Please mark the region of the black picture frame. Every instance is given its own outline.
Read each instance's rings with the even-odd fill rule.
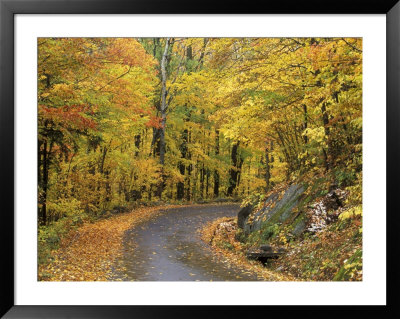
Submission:
[[[395,254],[399,240],[395,233],[399,221],[396,202],[396,197],[400,157],[398,138],[400,134],[400,62],[400,3],[396,0],[345,0],[269,1],[258,3],[252,0],[240,3],[209,1],[193,2],[178,0],[165,1],[161,0],[46,0],[0,0],[1,41],[0,100],[0,143],[1,219],[2,225],[0,233],[2,246],[0,314],[7,318],[141,318],[188,317],[195,318],[257,315],[279,316],[283,313],[296,316],[313,316],[318,312],[325,316],[357,317],[363,315],[370,315],[383,318],[395,317],[399,315],[398,298],[396,293],[399,280],[395,273]],[[387,306],[291,306],[287,307],[269,306],[244,306],[238,307],[216,306],[19,306],[14,303],[14,162],[14,14],[122,14],[120,13],[151,14],[274,14],[385,14],[387,19],[386,39],[387,43],[387,102],[386,111],[387,137],[386,141],[387,151],[386,157],[387,195],[386,211],[387,225]]]

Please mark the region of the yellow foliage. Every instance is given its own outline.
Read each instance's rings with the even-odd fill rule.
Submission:
[[[339,215],[339,219],[343,220],[348,219],[350,219],[360,217],[362,216],[362,206],[360,205],[353,207],[343,212]]]

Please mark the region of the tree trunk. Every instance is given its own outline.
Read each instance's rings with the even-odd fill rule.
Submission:
[[[42,157],[43,168],[42,177],[42,192],[40,198],[41,207],[40,214],[39,218],[42,225],[45,225],[47,221],[47,215],[46,206],[47,196],[48,174],[48,166],[47,145],[47,137],[46,137],[43,144]]]
[[[270,169],[270,160],[269,153],[270,151],[268,147],[268,142],[266,142],[267,145],[265,149],[265,160],[266,158],[265,166],[266,170],[265,171],[266,191],[267,192],[269,191],[270,185],[270,176],[271,178]]]
[[[48,181],[50,158],[51,151],[52,151],[53,144],[52,140],[50,143],[49,150],[47,150],[48,145],[47,140],[47,135],[43,145],[43,149],[42,153],[43,157],[43,167],[42,188],[41,201],[42,207],[39,218],[42,225],[46,224],[48,219],[47,216],[47,199],[48,185]]]
[[[209,186],[210,174],[210,170],[208,169],[206,169],[206,182],[205,197],[208,198],[209,192]]]
[[[330,139],[329,134],[330,136],[330,131],[328,126],[329,122],[329,117],[327,112],[325,103],[322,103],[321,109],[323,122],[324,126],[325,134],[327,138],[327,148],[328,146],[327,152],[324,148],[323,151],[325,164],[325,168],[327,172],[329,170],[331,165],[330,164],[331,160],[330,157],[332,156],[331,152]]]
[[[189,164],[187,169],[188,175],[187,173],[187,178],[186,195],[186,200],[189,201],[191,200],[191,178],[192,174],[193,166],[192,164]],[[190,160],[190,156],[189,154],[189,158]]]
[[[200,170],[200,198],[204,199],[204,184],[205,174],[204,163],[203,161],[202,166]]]
[[[177,183],[177,198],[178,200],[182,200],[184,196],[184,183],[185,182],[181,181]],[[181,175],[185,175],[185,166],[181,163],[178,165],[179,169]]]
[[[48,137],[47,130],[48,123],[47,119],[44,123],[45,133],[43,134],[44,138],[44,142],[38,142],[38,185],[41,186],[42,193],[40,194],[38,200],[41,205],[41,209],[38,213],[39,221],[42,225],[45,225],[47,221],[47,206],[46,208],[47,200],[48,176],[48,172],[49,160],[47,150],[47,141]],[[46,88],[49,89],[51,85],[50,80],[51,76],[49,74],[45,74],[46,78]],[[43,145],[43,149],[42,154],[43,158],[41,161],[40,149],[42,143]],[[43,164],[42,175],[40,177],[40,168]]]
[[[198,65],[196,70],[198,70],[202,68],[203,67],[205,51],[207,44],[209,41],[209,39],[208,38],[204,38],[203,42],[203,46],[201,52],[198,62]]]
[[[304,113],[304,119],[303,130],[306,130],[308,126],[308,118],[307,107],[304,103],[303,107]],[[306,134],[304,134],[303,137],[304,143],[307,144],[308,142],[308,138]]]
[[[167,73],[166,69],[167,67],[167,63],[168,51],[170,42],[170,38],[167,38],[166,41],[163,55],[161,61],[161,83],[162,87],[161,96],[161,103],[160,107],[161,117],[162,121],[161,122],[160,147],[160,164],[164,166],[165,160],[165,133],[166,117],[168,105],[167,104],[167,95],[168,93],[166,85],[167,79]]]
[[[189,164],[187,168],[187,174],[186,181],[187,179],[186,194],[186,200],[189,201],[191,200],[191,180],[192,176],[193,166],[192,164]],[[191,132],[192,131],[188,130],[187,137],[188,143],[191,143]],[[188,150],[188,152],[187,156],[188,160],[191,160],[191,154]]]
[[[163,189],[164,191],[165,183],[164,167],[165,161],[165,155],[166,147],[165,140],[166,118],[168,105],[167,104],[167,95],[168,93],[166,85],[167,79],[167,65],[168,51],[170,43],[170,38],[166,38],[164,50],[161,60],[161,84],[162,88],[161,93],[161,103],[160,107],[161,119],[161,126],[159,140],[159,149],[160,155],[159,161],[162,167],[161,176],[161,181],[158,186],[157,193],[158,196],[161,200]]]
[[[229,181],[229,186],[227,192],[227,196],[232,196],[234,191],[237,187],[240,176],[240,169],[243,162],[243,161],[238,153],[239,142],[237,142],[233,144],[231,152],[231,156],[232,166],[233,166],[229,171],[230,178]]]
[[[39,140],[38,141],[38,173],[38,185],[41,186],[42,184],[42,176],[41,169],[42,165],[41,154],[41,148],[43,144],[43,141]]]
[[[187,155],[187,149],[188,135],[188,131],[189,130],[185,129],[182,134],[182,142],[180,146],[181,156],[182,159],[186,159]],[[177,199],[179,200],[183,199],[184,195],[184,181],[181,181],[177,183]],[[185,176],[185,166],[182,162],[178,164],[178,167],[180,174]]]
[[[136,148],[135,149],[135,157],[138,157],[140,148],[141,140],[141,135],[139,134],[137,135],[135,135],[134,140],[135,142],[134,143]]]
[[[220,179],[218,170],[216,168],[214,171],[214,196],[216,199],[219,195],[219,179]],[[217,130],[215,131],[216,135],[215,154],[216,156],[219,155],[219,131]]]
[[[102,156],[99,169],[99,171],[102,175],[104,172],[104,166],[105,160],[108,150],[106,146],[104,146],[103,149]]]

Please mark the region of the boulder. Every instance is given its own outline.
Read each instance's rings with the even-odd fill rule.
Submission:
[[[265,224],[270,223],[275,224],[280,223],[282,224],[291,218],[293,214],[293,209],[299,204],[302,199],[302,196],[305,190],[305,186],[298,184],[293,184],[287,188],[284,192],[276,192],[267,197],[262,208],[253,214],[247,216],[243,228],[245,233],[248,234],[252,232],[260,230]]]
[[[306,229],[307,227],[307,222],[305,218],[300,218],[294,222],[293,227],[292,234],[296,237],[300,236]]]
[[[242,229],[244,228],[245,221],[246,219],[251,213],[254,207],[253,205],[249,204],[248,205],[242,208],[238,213],[238,220],[237,218],[238,227]]]

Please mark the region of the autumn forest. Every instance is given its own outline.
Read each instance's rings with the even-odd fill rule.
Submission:
[[[70,238],[71,231],[90,223],[107,220],[132,209],[145,209],[165,205],[236,203],[259,205],[271,191],[302,182],[321,180],[321,196],[336,188],[346,193],[346,207],[351,207],[351,227],[361,228],[362,134],[362,39],[356,38],[38,38],[38,217],[39,263],[58,262],[52,251],[63,246],[63,238]],[[47,269],[41,279],[46,278],[53,270]],[[285,239],[279,245],[288,247]]]

